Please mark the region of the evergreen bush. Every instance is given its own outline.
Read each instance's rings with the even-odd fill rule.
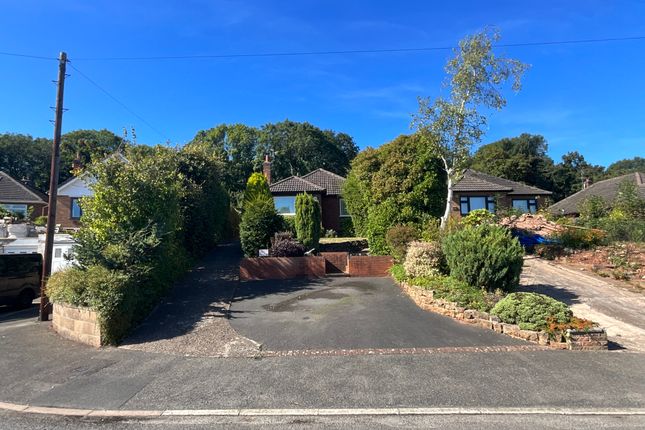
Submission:
[[[240,224],[240,239],[243,252],[246,257],[257,257],[259,249],[268,249],[270,245],[270,240],[276,232],[283,230],[284,224],[282,218],[276,211],[274,205],[273,200],[259,199],[250,201],[245,205]]]
[[[513,290],[519,283],[519,279],[523,264],[523,249],[517,239],[513,238],[508,230],[500,226],[484,224],[476,227],[467,227],[449,234],[444,240],[442,246],[451,276],[472,286],[486,289],[491,292],[497,289],[508,292]]]
[[[388,229],[386,236],[386,242],[390,251],[392,256],[398,261],[402,261],[405,256],[409,244],[419,238],[419,234],[416,228],[406,225],[398,225]]]
[[[521,292],[510,294],[498,302],[491,311],[491,314],[498,316],[502,322],[519,325],[520,329],[533,330],[541,330],[546,329],[549,322],[566,323],[570,322],[572,317],[572,312],[566,304],[545,295],[535,293]]]
[[[265,176],[261,173],[255,172],[248,178],[245,191],[244,192],[244,205],[255,200],[267,200],[272,199],[272,195],[269,188],[269,185]]]
[[[310,194],[305,193],[297,195],[295,203],[296,209],[295,223],[297,239],[304,245],[307,250],[313,249],[317,250],[319,247],[319,243],[321,231],[321,216],[320,205],[317,200]]]

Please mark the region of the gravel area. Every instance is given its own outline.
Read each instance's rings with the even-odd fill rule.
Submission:
[[[205,258],[173,288],[167,297],[135,331],[123,343],[119,348],[186,356],[217,357],[256,357],[259,353],[259,344],[240,335],[229,324],[229,307],[230,301],[239,282],[238,275],[239,260],[241,256],[238,244],[220,245],[216,250]]]

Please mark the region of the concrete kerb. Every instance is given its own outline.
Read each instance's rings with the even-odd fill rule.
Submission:
[[[356,408],[268,409],[253,409],[249,408],[233,409],[195,409],[173,410],[114,410],[84,409],[32,406],[0,402],[0,410],[29,414],[36,414],[75,417],[104,418],[148,418],[190,416],[256,416],[296,416],[301,417],[312,416],[387,416],[424,415],[428,416],[439,415],[561,415],[584,416],[645,416],[645,408],[551,408],[545,407],[531,408],[506,407],[488,408],[430,408]]]

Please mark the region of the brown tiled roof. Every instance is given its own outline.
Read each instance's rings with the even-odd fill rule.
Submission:
[[[612,204],[617,195],[620,184],[624,181],[630,181],[634,182],[638,189],[640,195],[645,199],[645,173],[638,172],[628,174],[598,182],[556,203],[548,208],[548,211],[557,215],[567,215],[578,214],[580,204],[589,197],[596,196],[602,197],[607,203]]]
[[[342,186],[345,180],[345,178],[339,175],[320,168],[302,176],[302,178],[325,189],[327,195],[340,195],[342,192]]]
[[[315,192],[324,192],[325,189],[315,184],[297,176],[292,176],[269,185],[270,191],[273,193],[292,193]]]
[[[499,192],[503,192],[512,195],[549,195],[553,193],[536,187],[479,172],[468,168],[464,173],[463,178],[453,186],[453,191],[458,192],[480,192],[484,191]]]
[[[5,203],[30,203],[34,204],[45,203],[46,201],[44,194],[34,188],[15,179],[4,172],[0,171],[0,202]]]

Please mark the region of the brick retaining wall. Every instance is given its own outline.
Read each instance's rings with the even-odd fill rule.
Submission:
[[[389,276],[389,271],[394,263],[393,257],[388,256],[350,256],[348,264],[348,272],[351,277],[385,277]]]
[[[536,343],[555,349],[584,350],[608,350],[607,333],[603,328],[597,328],[584,331],[568,330],[564,333],[565,342],[555,341],[549,338],[549,334],[543,331],[521,330],[518,325],[501,322],[498,317],[482,311],[467,309],[452,302],[434,298],[434,291],[403,283],[399,283],[401,288],[420,308],[454,318],[459,321],[492,330],[498,333]]]
[[[286,279],[301,277],[324,277],[326,272],[325,267],[326,261],[324,257],[314,256],[309,256],[305,257],[269,257],[247,258],[242,259],[240,266],[240,280]]]
[[[326,273],[347,273],[348,267],[349,252],[320,252],[321,256],[325,258],[326,262]]]
[[[101,347],[101,334],[99,322],[98,323],[97,313],[87,308],[81,308],[56,302],[53,306],[52,325],[54,330],[60,335],[65,338],[95,347]]]

